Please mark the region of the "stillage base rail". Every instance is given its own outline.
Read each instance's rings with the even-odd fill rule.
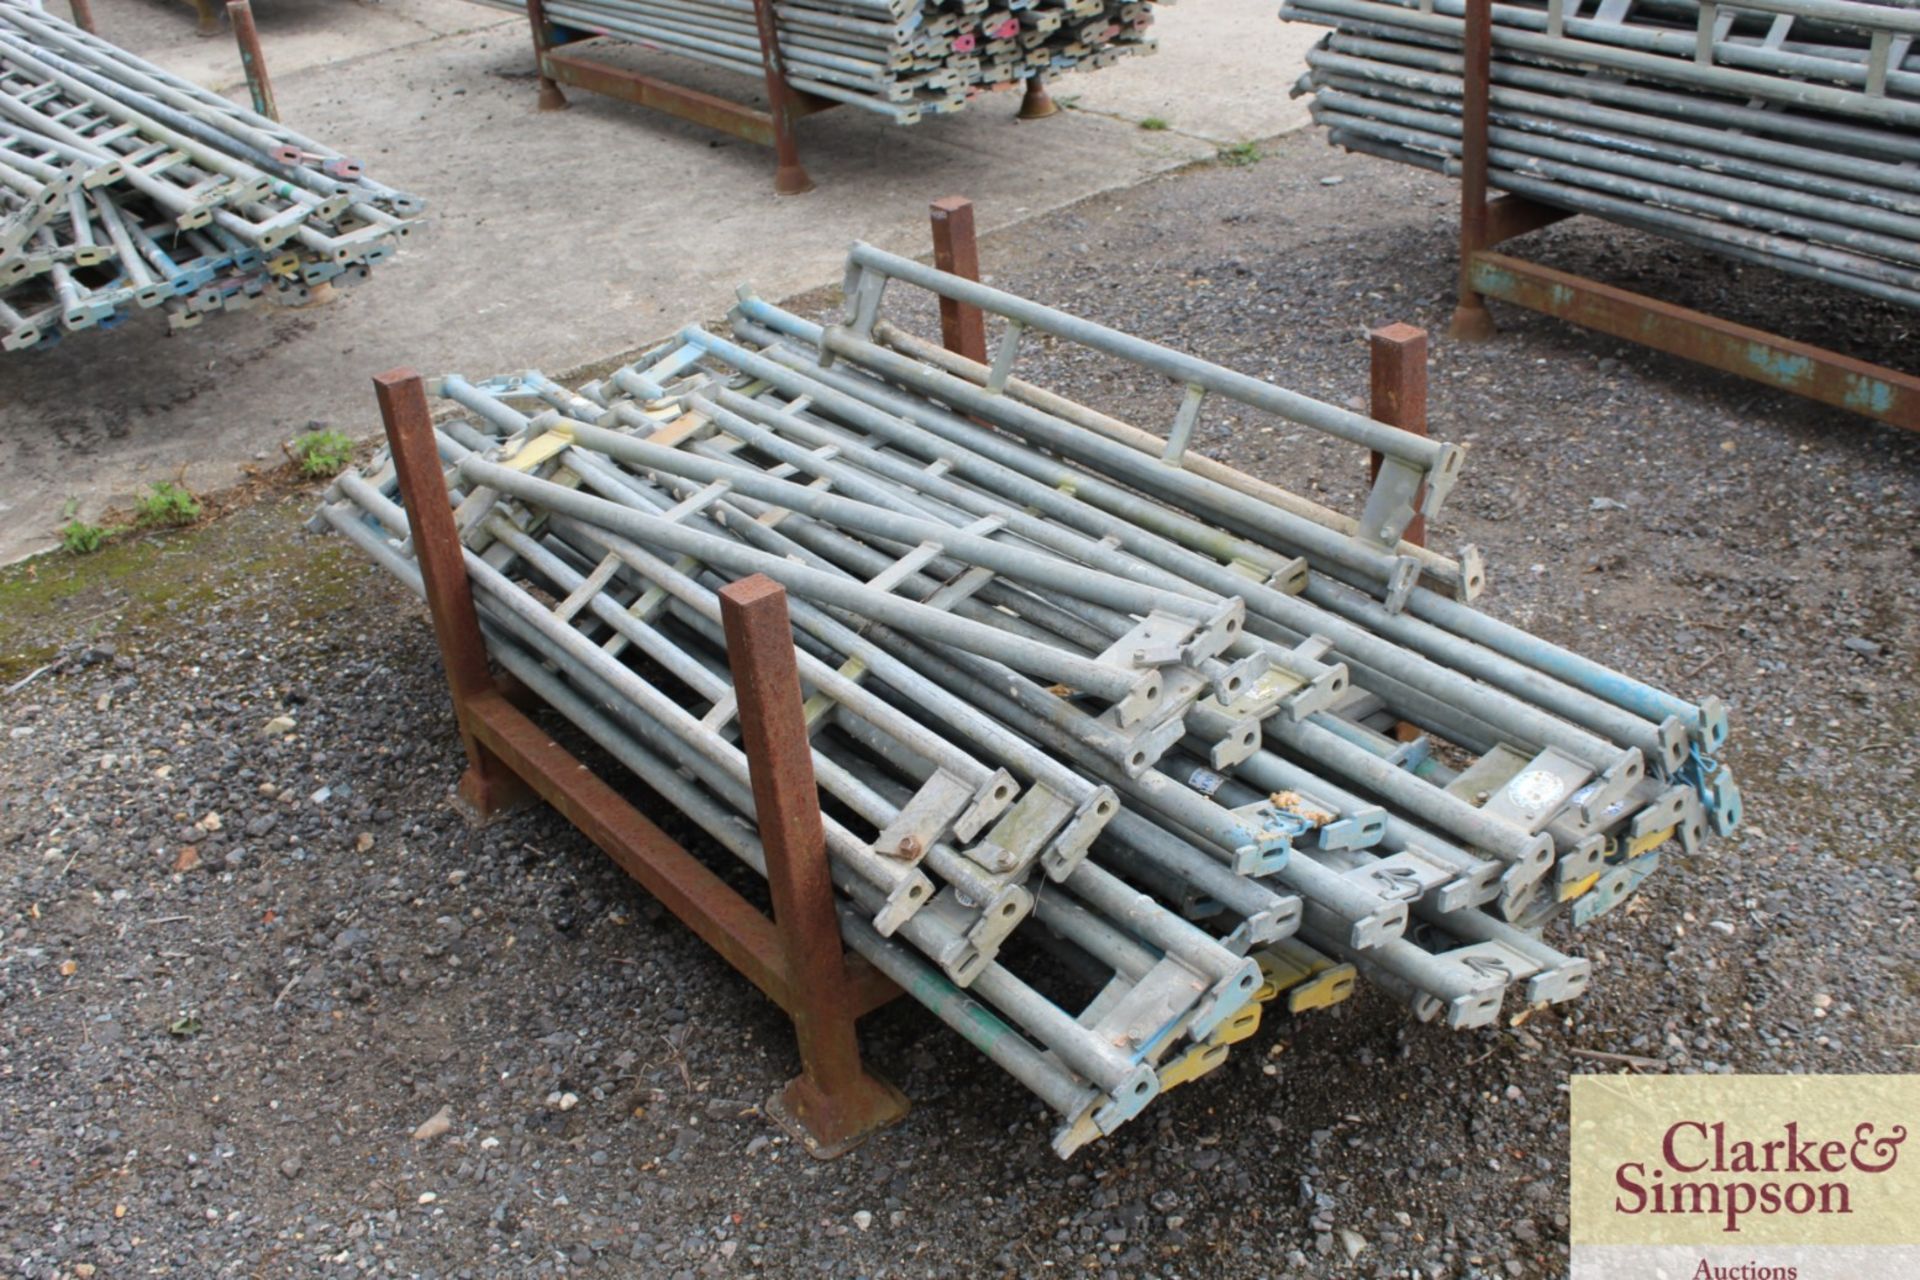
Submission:
[[[593,56],[604,49],[636,46],[612,37],[563,38],[564,29],[547,18],[543,0],[526,0],[539,82],[539,110],[562,110],[568,105],[560,85],[568,85],[670,114],[776,151],[775,191],[781,195],[797,195],[812,189],[813,183],[798,158],[797,120],[839,104],[793,88],[787,81],[774,34],[772,0],[753,0],[768,102],[764,109],[631,70]]]
[[[1458,304],[1449,335],[1464,342],[1490,339],[1495,329],[1485,299],[1495,298],[1911,431],[1920,429],[1920,377],[1494,251],[1500,243],[1574,215],[1512,194],[1489,198],[1488,147],[1492,29],[1491,0],[1466,0]]]

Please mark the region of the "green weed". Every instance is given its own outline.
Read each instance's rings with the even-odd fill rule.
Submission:
[[[316,478],[329,478],[340,473],[352,461],[353,443],[347,436],[337,431],[321,431],[298,437],[287,446],[287,451],[304,475]]]
[[[138,523],[144,526],[182,526],[194,523],[202,514],[202,505],[187,489],[171,481],[160,481],[151,486],[149,492],[136,499],[135,510]]]
[[[116,530],[75,519],[69,522],[61,531],[61,547],[67,552],[74,555],[87,555],[96,552]]]

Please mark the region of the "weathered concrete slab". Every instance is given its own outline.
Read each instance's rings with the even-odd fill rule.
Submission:
[[[268,58],[269,71],[276,80],[315,67],[342,63],[468,31],[503,25],[524,28],[523,20],[468,0],[253,0],[254,15]],[[222,22],[216,35],[200,35],[195,10],[187,0],[92,0],[98,34],[197,83],[226,92],[245,83],[235,43],[224,17],[224,0],[214,0]],[[50,0],[49,11],[64,18],[70,16],[64,0]]]
[[[1137,124],[1144,120],[1162,122],[1166,128],[1223,146],[1287,133],[1308,123],[1307,101],[1287,96],[1305,66],[1305,51],[1326,33],[1324,28],[1279,22],[1276,0],[1185,0],[1159,9],[1154,27],[1161,45],[1152,57],[1127,60],[1084,77],[1064,77],[1058,84],[1059,95],[1072,98],[1075,109],[1104,113]]]
[[[489,9],[455,0],[256,0],[282,114],[363,161],[377,178],[427,197],[430,224],[368,282],[321,308],[214,317],[198,329],[169,338],[161,315],[147,312],[114,334],[80,333],[51,349],[0,360],[0,562],[49,546],[69,509],[91,518],[157,479],[178,477],[197,490],[225,486],[316,418],[360,436],[375,431],[369,375],[397,364],[483,375],[530,364],[561,372],[638,346],[693,318],[719,316],[742,281],[776,298],[831,281],[852,238],[915,254],[926,251],[926,202],[952,192],[972,196],[986,230],[1212,155],[1221,143],[1280,133],[1295,119],[1281,92],[1264,109],[1251,102],[1298,73],[1274,64],[1272,0],[1198,0],[1166,9],[1160,55],[1057,82],[1056,92],[1099,108],[1018,123],[1014,95],[984,96],[963,113],[904,128],[850,108],[806,120],[803,156],[819,187],[799,199],[772,195],[770,153],[669,118],[577,92],[567,113],[536,114],[525,27]],[[187,7],[150,0],[94,0],[101,31],[239,97],[230,39],[197,40]],[[1175,107],[1153,107],[1153,76],[1206,50],[1221,54],[1208,90]],[[750,81],[648,54],[659,70],[718,92],[743,93]],[[1153,108],[1176,123],[1169,131],[1143,131],[1126,114]]]

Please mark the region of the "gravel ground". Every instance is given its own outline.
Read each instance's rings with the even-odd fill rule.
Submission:
[[[335,540],[300,530],[313,496],[283,488],[201,529],[122,541],[89,561],[52,558],[0,574],[0,689],[57,662],[0,703],[0,1272],[11,1276],[352,1276],[1558,1276],[1566,1270],[1566,1076],[1619,1067],[1581,1053],[1626,1053],[1684,1071],[1889,1072],[1915,1067],[1915,854],[1916,440],[1549,322],[1505,311],[1503,338],[1482,349],[1435,345],[1434,433],[1475,447],[1437,543],[1478,543],[1494,570],[1489,608],[1659,684],[1728,698],[1749,826],[1663,874],[1577,940],[1598,971],[1587,1000],[1476,1034],[1422,1027],[1376,994],[1295,1021],[1279,1013],[1224,1066],[1068,1164],[1047,1151],[1048,1118],[1012,1083],[905,1001],[864,1023],[869,1059],[916,1101],[907,1121],[837,1163],[813,1163],[759,1116],[759,1103],[796,1068],[790,1039],[771,1007],[551,813],[533,810],[471,830],[446,800],[461,762],[422,610]],[[1259,165],[1204,166],[1043,218],[982,244],[997,283],[1342,403],[1365,394],[1365,328],[1398,319],[1442,330],[1450,304],[1451,187],[1429,176],[1330,151],[1311,133],[1273,145]],[[1593,226],[1542,232],[1529,254],[1885,358],[1911,350],[1910,317]],[[1356,493],[1359,459],[1256,424],[1217,420],[1206,443],[1245,467],[1341,503]],[[1050,351],[1029,374],[1149,423],[1171,418],[1169,393]]]

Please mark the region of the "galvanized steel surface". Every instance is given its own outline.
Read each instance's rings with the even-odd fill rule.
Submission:
[[[1054,1146],[1063,1156],[1134,1118],[1159,1094],[1215,1067],[1281,994],[1296,1012],[1338,1001],[1364,976],[1429,1020],[1480,1027],[1515,1005],[1575,998],[1589,982],[1588,963],[1541,938],[1549,924],[1582,923],[1624,901],[1661,861],[1738,822],[1739,790],[1714,756],[1726,738],[1725,713],[1711,697],[1690,703],[1533,637],[1465,603],[1464,556],[1395,564],[1414,492],[1459,460],[1453,448],[856,245],[844,325],[820,327],[743,292],[731,340],[694,328],[598,383],[572,390],[534,372],[479,382],[449,375],[429,387],[465,412],[441,424],[439,449],[488,648],[497,662],[752,869],[764,871],[715,592],[742,572],[764,572],[785,584],[845,939],[1061,1116]],[[1108,352],[1311,429],[1377,446],[1412,470],[1412,488],[1385,468],[1357,524],[1291,495],[1280,520],[1247,507],[1256,484],[1168,445],[1180,432],[1082,426],[1094,413],[1011,378],[1023,325]],[[916,340],[879,316],[890,283],[977,303],[1012,335],[993,364],[917,359]],[[336,483],[318,516],[410,585],[420,581],[385,459]]]
[[[1673,0],[1604,5],[1587,17],[1577,0],[1493,5],[1493,60],[1487,161],[1489,182],[1499,189],[1910,306],[1920,307],[1920,187],[1912,163],[1920,153],[1920,55],[1913,48],[1920,10],[1839,0],[1778,0],[1735,8]],[[1336,29],[1309,54],[1310,69],[1295,91],[1314,94],[1313,113],[1335,144],[1456,175],[1462,166],[1462,0],[1287,0],[1281,16]]]
[[[164,308],[172,329],[192,327],[216,311],[245,309],[261,298],[297,305],[322,283],[355,284],[395,251],[423,209],[421,200],[367,178],[357,162],[292,129],[186,81],[22,0],[0,0],[0,350],[21,350],[86,328],[112,328],[137,308]]]
[[[1037,75],[1108,65],[1125,55],[1151,52],[1152,0],[1022,0],[1000,4],[982,0],[779,0],[773,12],[787,82],[807,93],[884,114],[902,124],[958,110],[982,90],[1012,88]],[[590,35],[611,37],[757,76],[763,68],[752,0],[547,0],[543,8],[548,20]],[[476,0],[495,8],[525,13],[525,0]]]

